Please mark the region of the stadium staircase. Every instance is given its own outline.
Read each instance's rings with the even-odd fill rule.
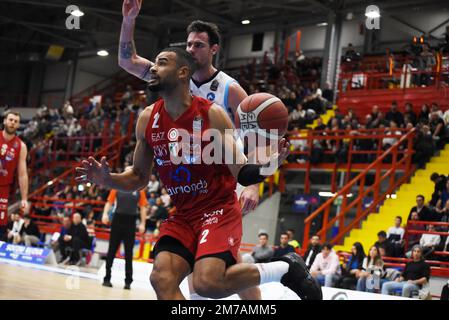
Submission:
[[[405,183],[401,185],[396,193],[396,197],[391,196],[385,200],[378,213],[369,214],[366,220],[362,222],[362,228],[353,229],[345,239],[343,245],[337,245],[333,248],[337,251],[342,251],[349,252],[353,243],[359,241],[366,249],[377,241],[377,233],[382,230],[387,231],[393,224],[395,216],[401,216],[403,221],[407,221],[408,216],[411,208],[416,205],[416,196],[421,193],[426,199],[430,199],[434,189],[434,184],[430,179],[431,174],[434,172],[447,175],[449,174],[449,144],[443,149],[438,156],[434,156],[426,166],[426,168],[417,170],[409,183]]]

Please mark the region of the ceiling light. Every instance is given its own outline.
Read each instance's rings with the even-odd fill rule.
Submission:
[[[250,24],[250,20],[249,20],[245,19],[247,20],[243,20],[240,22],[244,25],[246,25]]]
[[[319,27],[326,26],[329,24],[327,22],[322,22],[324,23],[317,23],[319,24],[315,25]]]
[[[109,55],[108,51],[104,50],[101,50],[97,52],[97,55],[102,56],[102,57],[107,56]]]

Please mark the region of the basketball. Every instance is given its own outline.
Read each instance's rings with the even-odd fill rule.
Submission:
[[[235,117],[236,128],[245,132],[252,131],[259,133],[268,137],[273,138],[271,133],[264,130],[278,130],[277,138],[281,137],[286,133],[288,125],[288,110],[280,99],[273,95],[268,93],[256,93],[245,98],[238,107]]]

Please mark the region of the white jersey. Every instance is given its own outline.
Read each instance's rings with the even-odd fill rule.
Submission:
[[[222,107],[227,113],[233,123],[234,123],[234,115],[232,110],[228,104],[228,100],[229,86],[233,83],[238,83],[235,79],[231,77],[224,72],[217,70],[211,78],[207,80],[200,83],[196,82],[191,77],[190,84],[190,90],[191,94],[207,99]],[[236,142],[239,149],[243,152],[244,148],[242,140],[236,136]],[[239,184],[237,184],[236,191],[238,198],[240,198],[241,193],[245,187],[244,187]]]
[[[200,83],[197,82],[192,79],[190,81],[190,90],[191,94],[207,99],[223,107],[229,116],[234,124],[234,116],[232,110],[228,105],[228,100],[229,86],[233,83],[238,83],[237,81],[225,73],[221,71],[217,70],[211,78]]]

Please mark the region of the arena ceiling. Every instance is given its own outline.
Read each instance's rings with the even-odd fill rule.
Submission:
[[[374,4],[391,13],[402,13],[407,10],[449,9],[449,1],[433,0],[400,0],[396,1],[386,0],[364,1],[354,0],[188,0],[144,0],[135,35],[136,39],[147,39],[150,34],[166,43],[184,40],[186,23],[197,18],[217,23],[225,35],[293,27],[304,25],[311,25],[326,21],[329,14],[347,14],[362,15],[367,5]],[[49,45],[56,44],[65,47],[67,52],[87,52],[102,48],[116,48],[122,18],[121,13],[122,0],[50,0],[0,0],[0,62],[5,63],[22,60],[31,61],[47,50]],[[67,30],[65,23],[67,16],[64,9],[71,4],[77,4],[85,14],[81,19],[81,30]],[[249,19],[252,23],[244,26],[240,23],[244,19]]]

